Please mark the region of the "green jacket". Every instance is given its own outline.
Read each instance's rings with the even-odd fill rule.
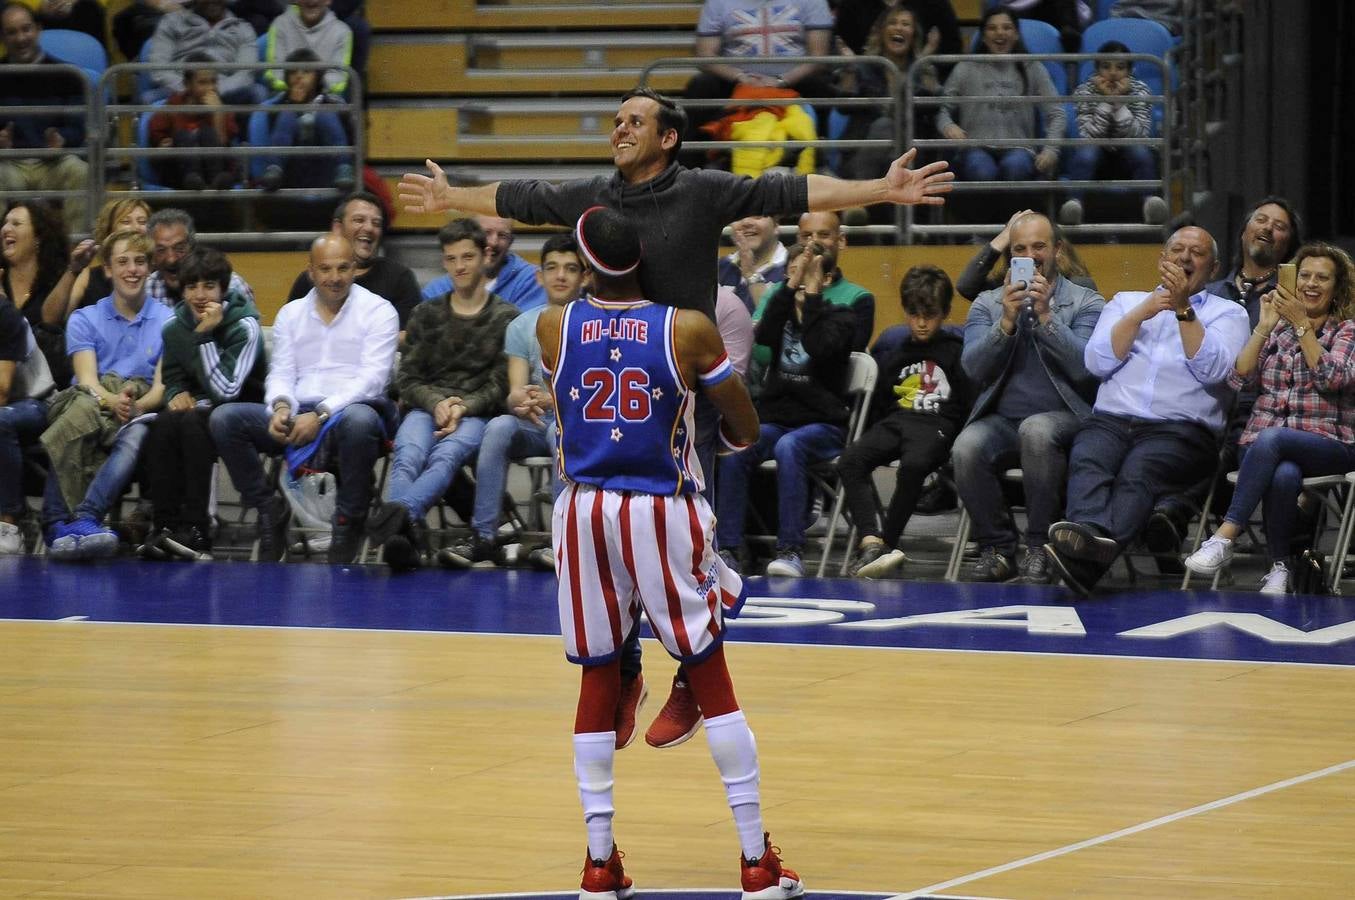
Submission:
[[[166,321],[162,331],[164,345],[162,368],[166,403],[179,393],[189,393],[196,401],[208,400],[214,406],[229,402],[263,402],[267,364],[259,313],[251,301],[232,291],[224,297],[223,321],[211,332],[197,333],[195,316],[185,301],[176,305],[173,318]]]
[[[516,307],[491,294],[483,309],[472,318],[452,314],[448,294],[423,302],[415,310],[408,321],[405,346],[396,380],[399,399],[409,407],[432,412],[439,402],[451,396],[459,397],[466,405],[466,415],[476,417],[492,416],[502,412],[507,393],[507,370],[504,352],[504,338],[508,323],[520,313]]]

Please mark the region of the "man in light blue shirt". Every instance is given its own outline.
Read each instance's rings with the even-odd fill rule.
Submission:
[[[1139,535],[1158,497],[1186,487],[1212,470],[1234,392],[1225,383],[1251,327],[1244,308],[1203,289],[1218,269],[1218,247],[1206,230],[1188,225],[1168,239],[1159,266],[1163,282],[1150,292],[1119,292],[1105,308],[1084,351],[1088,371],[1102,380],[1092,414],[1075,438],[1069,460],[1067,520],[1052,524],[1046,549],[1065,583],[1078,594],[1088,594],[1119,553]]]

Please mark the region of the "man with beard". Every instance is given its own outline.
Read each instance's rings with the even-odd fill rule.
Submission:
[[[378,255],[384,234],[385,213],[379,197],[364,191],[359,191],[346,196],[335,209],[331,226],[331,233],[345,238],[353,246],[356,264],[354,283],[389,302],[397,310],[402,336],[410,315],[421,300],[417,279],[409,268],[398,262]],[[289,294],[289,302],[305,296],[314,287],[307,268],[297,276]]]
[[[524,312],[546,305],[546,294],[539,281],[537,267],[510,250],[515,238],[512,219],[478,214],[474,219],[486,236],[485,259],[485,289]],[[429,282],[422,290],[423,301],[444,297],[454,288],[451,276],[444,275]]]
[[[1206,289],[1212,295],[1233,300],[1245,308],[1252,328],[1256,328],[1260,313],[1260,298],[1275,289],[1279,263],[1290,260],[1302,242],[1301,217],[1286,198],[1272,195],[1258,200],[1245,217],[1236,252],[1236,267],[1226,277],[1210,283]],[[1159,501],[1145,529],[1145,544],[1157,557],[1159,570],[1169,574],[1180,574],[1179,553],[1182,539],[1195,512],[1207,498],[1213,480],[1213,472],[1183,493],[1164,497]],[[1222,468],[1229,471],[1234,469],[1237,439],[1250,414],[1255,397],[1253,388],[1239,392],[1230,421],[1223,452],[1227,457]],[[1221,481],[1220,488],[1230,494],[1232,486]]]
[[[1074,440],[1069,460],[1067,519],[1050,526],[1046,552],[1068,588],[1087,596],[1121,551],[1139,535],[1158,496],[1185,488],[1212,470],[1233,397],[1226,382],[1250,329],[1243,308],[1204,289],[1217,270],[1217,245],[1205,229],[1187,225],[1168,239],[1159,263],[1162,282],[1150,292],[1119,292],[1106,306],[1084,351],[1087,370],[1102,380],[1091,415]]]
[[[148,298],[170,307],[175,306],[182,298],[182,285],[179,276],[179,264],[198,246],[193,217],[181,209],[166,208],[153,213],[147,221],[147,231],[153,243],[151,263],[154,270],[146,280],[146,294]],[[232,271],[227,290],[254,305],[254,295],[251,287],[237,271]]]

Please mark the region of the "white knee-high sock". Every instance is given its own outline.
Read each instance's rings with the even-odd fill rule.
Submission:
[[[755,740],[742,711],[737,711],[713,718],[706,718],[704,725],[712,756],[725,786],[728,803],[733,814],[743,854],[746,858],[760,859],[764,851],[764,841],[760,802],[758,757]]]
[[[588,837],[590,858],[606,860],[610,857],[614,842],[612,823],[614,814],[613,795],[614,778],[613,773],[616,733],[610,732],[574,734],[574,764]]]

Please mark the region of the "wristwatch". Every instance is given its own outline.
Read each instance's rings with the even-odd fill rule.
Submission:
[[[1302,324],[1294,327],[1295,336],[1300,339],[1309,332],[1309,326],[1306,324]]]
[[[1195,321],[1198,318],[1194,307],[1189,305],[1184,311],[1176,311],[1175,316],[1178,321],[1185,322]]]
[[[765,283],[765,276],[760,272],[755,272],[744,279],[744,283],[751,285]]]

